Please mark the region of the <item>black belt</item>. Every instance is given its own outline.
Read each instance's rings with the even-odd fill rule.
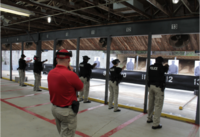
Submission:
[[[62,108],[69,108],[71,106],[66,106],[62,107],[54,105],[54,106]]]

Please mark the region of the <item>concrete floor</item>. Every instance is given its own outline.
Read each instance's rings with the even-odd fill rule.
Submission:
[[[192,119],[195,119],[196,114],[197,98],[196,98],[187,105],[183,110],[179,110],[179,106],[182,106],[187,102],[194,97],[193,91],[191,91],[172,89],[166,88],[165,93],[165,97],[163,109],[162,113],[163,112],[169,114],[171,114]],[[120,83],[119,88],[119,104],[138,107],[143,109],[144,95],[145,91],[145,87],[144,85],[125,83]],[[105,92],[105,80],[95,79],[91,79],[91,84],[89,96],[97,99],[104,100]],[[29,71],[31,72],[26,72],[26,76],[28,77],[28,82],[26,83],[34,84],[34,79],[33,72]],[[47,80],[47,75],[42,75],[41,85],[44,87],[48,87]],[[9,78],[8,71],[3,71],[3,77],[5,77]],[[19,76],[17,71],[13,71],[13,79],[15,79],[15,76]]]
[[[89,104],[80,103],[80,110],[78,116],[78,125],[76,133],[76,137],[110,137],[108,136],[117,137],[182,137],[199,137],[199,126],[191,124],[164,118],[161,118],[162,129],[156,130],[151,129],[152,124],[147,124],[146,119],[147,115],[142,113],[122,108],[122,111],[119,113],[115,113],[111,110],[108,110],[108,106],[103,105],[98,103],[93,102]],[[1,85],[1,137],[59,137],[55,124],[54,119],[51,113],[51,106],[48,91],[43,90],[43,92],[39,93],[33,92],[32,87],[20,87],[17,83],[6,80],[0,79]]]

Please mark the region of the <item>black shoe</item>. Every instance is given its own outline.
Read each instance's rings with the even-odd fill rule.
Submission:
[[[82,103],[91,103],[91,101],[85,101]]]
[[[109,109],[113,109],[115,107],[110,107],[112,108],[107,108]]]
[[[152,129],[158,129],[162,128],[162,125],[159,124],[158,126],[152,126]]]
[[[22,85],[22,87],[26,87],[28,85]]]
[[[152,119],[151,121],[147,121],[147,123],[152,123],[153,121]]]
[[[80,99],[79,102],[82,102],[83,100],[84,99]]]
[[[122,110],[118,109],[113,112],[120,112]]]
[[[41,92],[43,90],[37,90],[37,92]]]

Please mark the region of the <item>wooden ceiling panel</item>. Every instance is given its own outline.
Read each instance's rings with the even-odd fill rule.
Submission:
[[[113,37],[111,42],[111,46],[110,48],[111,50],[130,51],[147,51],[148,49],[148,36],[132,36],[128,37]],[[190,35],[190,39],[188,43],[185,47],[177,49],[170,45],[169,40],[171,36],[172,35],[162,35],[161,34],[162,38],[153,38],[152,41],[152,51],[192,51],[199,50],[199,34],[188,34]],[[99,44],[99,39],[101,38],[83,38],[81,39],[80,40],[80,50],[106,50],[106,48],[102,48]],[[57,50],[60,49],[75,50],[76,50],[77,46],[77,40],[75,39],[66,39],[68,40],[63,40],[63,43],[60,48],[57,47]],[[42,44],[42,49],[51,50],[53,50],[53,46],[54,42],[52,41],[43,41]],[[33,45],[28,48],[27,48],[24,43],[24,50],[36,50],[36,46],[33,42]],[[21,42],[20,44],[14,43],[13,46],[14,50],[21,50]],[[2,50],[6,50],[6,47],[4,43],[2,46]]]

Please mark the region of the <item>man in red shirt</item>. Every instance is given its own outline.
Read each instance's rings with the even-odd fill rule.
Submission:
[[[77,101],[76,92],[77,91],[82,91],[83,89],[83,84],[79,78],[76,73],[73,72],[73,68],[69,66],[70,60],[70,56],[71,56],[68,51],[63,49],[63,50],[58,51],[56,56],[57,58],[57,64],[55,68],[49,72],[48,77],[48,86],[50,95],[50,99],[52,104],[52,113],[55,118],[58,131],[61,137],[74,137],[77,125],[77,116],[72,109],[72,103],[73,101]]]

